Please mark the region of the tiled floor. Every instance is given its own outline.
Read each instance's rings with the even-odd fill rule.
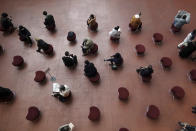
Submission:
[[[118,131],[119,128],[126,127],[132,131],[174,131],[177,127],[177,121],[185,121],[196,125],[196,116],[191,113],[191,106],[195,105],[196,88],[196,84],[191,82],[187,77],[187,72],[195,67],[195,63],[188,60],[183,60],[178,57],[177,48],[177,44],[182,41],[189,32],[196,27],[195,6],[196,0],[163,0],[165,1],[157,0],[55,0],[1,0],[0,8],[0,12],[4,11],[11,15],[16,25],[22,24],[30,30],[33,38],[39,37],[43,39],[54,46],[55,56],[50,59],[36,52],[36,48],[35,44],[32,48],[27,47],[20,41],[16,32],[8,36],[4,36],[0,33],[0,42],[6,50],[5,54],[0,57],[0,85],[12,89],[16,94],[16,98],[13,104],[0,104],[0,131],[56,131],[59,126],[71,122],[76,126],[75,131]],[[52,88],[52,83],[48,74],[48,81],[46,85],[41,86],[33,81],[35,71],[40,70],[46,70],[49,66],[51,69],[51,73],[57,78],[57,82],[70,86],[73,93],[73,99],[71,103],[67,104],[63,104],[51,96]],[[185,25],[179,34],[172,34],[169,29],[174,17],[179,9],[185,9],[192,13],[190,25]],[[101,78],[101,83],[93,86],[83,74],[84,59],[92,60],[99,71]],[[82,52],[80,46],[84,38],[89,37],[99,45],[99,52],[97,56],[82,56]],[[155,70],[151,84],[142,83],[135,70],[138,66],[152,64]],[[125,61],[122,69],[113,72],[107,64],[103,62],[104,58],[112,55],[117,52],[120,52],[124,58]],[[128,26],[131,16],[140,11],[142,12],[143,27],[142,32],[135,34],[129,31]],[[45,29],[43,23],[44,17],[42,14],[43,9],[54,15],[57,27],[57,34],[51,34]],[[75,70],[70,70],[65,67],[61,59],[66,50],[78,56],[79,64]],[[36,123],[31,123],[25,119],[28,107],[34,105],[40,109],[42,113],[40,121]],[[161,114],[159,120],[153,121],[145,117],[146,106],[150,104],[155,104],[160,108]],[[183,101],[173,100],[169,93],[169,89],[176,85],[182,86],[186,90],[186,95]],[[88,120],[89,107],[93,105],[98,106],[102,113],[100,122],[94,123]],[[122,32],[121,38],[119,44],[112,43],[109,39],[108,32],[116,25],[120,25]],[[86,24],[87,19],[92,12],[96,15],[99,26],[99,30],[96,34],[88,30]],[[121,86],[127,87],[131,94],[130,99],[126,104],[118,100],[118,94],[117,90]],[[22,55],[26,63],[26,67],[20,71],[11,65],[13,55]],[[173,66],[171,71],[164,71],[159,62],[162,56],[169,56],[173,61]],[[152,41],[152,34],[156,32],[161,32],[164,36],[163,46],[155,46]],[[145,44],[147,51],[145,57],[138,57],[134,50],[135,44]],[[77,33],[77,43],[71,46],[66,39],[67,32],[71,30]]]

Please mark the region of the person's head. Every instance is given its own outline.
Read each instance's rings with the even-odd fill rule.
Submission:
[[[188,17],[185,15],[183,15],[182,19],[186,19]]]
[[[117,25],[114,29],[118,31],[118,29],[121,27],[118,26]]]
[[[87,60],[85,60],[85,63],[87,66],[90,62]]]
[[[68,36],[73,36],[74,34],[74,32],[70,31],[68,32]]]
[[[69,126],[66,126],[62,128],[61,127],[60,131],[69,131],[70,130]]]
[[[47,15],[47,11],[43,11],[43,15],[47,16],[45,15]]]
[[[65,56],[69,56],[69,52],[67,50],[65,53]]]
[[[152,69],[152,65],[149,65],[148,68],[151,69]]]
[[[194,29],[191,34],[194,35],[196,35],[196,29]]]
[[[61,90],[59,91],[65,91],[65,89],[64,85],[61,85],[59,89]]]
[[[121,57],[120,53],[116,53],[114,56],[118,58]]]
[[[8,17],[8,14],[4,12],[4,13],[1,14],[2,17]]]
[[[22,29],[24,27],[21,25],[19,25],[19,29]]]
[[[94,17],[93,13],[92,15],[91,13],[90,18],[92,18],[93,20]]]

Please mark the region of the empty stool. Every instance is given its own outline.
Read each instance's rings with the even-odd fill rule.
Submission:
[[[191,70],[189,74],[190,78],[192,81],[196,81],[196,69],[192,69],[194,70]]]
[[[34,82],[35,81],[41,83],[41,82],[45,81],[46,77],[46,76],[45,72],[41,71],[37,71],[35,74]]]
[[[161,61],[162,66],[166,68],[170,68],[172,65],[172,60],[168,57],[162,57],[160,61]]]
[[[89,120],[94,121],[96,121],[100,119],[100,111],[97,107],[93,106],[89,108],[91,109],[90,110],[89,117],[88,115]]]
[[[119,131],[130,131],[126,128],[120,128]]]
[[[173,93],[174,98],[179,99],[180,99],[184,98],[185,94],[185,93],[184,89],[178,86],[173,87],[171,90],[172,95]]]
[[[72,42],[75,41],[76,37],[76,34],[74,32],[70,31],[69,33],[68,31],[67,40]]]
[[[137,44],[135,48],[138,55],[143,55],[145,52],[145,46],[141,44],[138,44],[138,46]]]
[[[100,80],[100,76],[98,72],[96,75],[97,76],[91,77],[89,77],[89,80],[94,83],[98,82]]]
[[[24,63],[24,61],[23,57],[19,56],[15,56],[14,55],[12,64],[17,67],[21,67]]]
[[[154,33],[153,36],[153,41],[158,44],[162,42],[163,38],[163,35],[159,33]]]
[[[52,55],[53,53],[53,49],[52,45],[49,45],[49,48],[45,51],[43,52],[47,55]]]
[[[127,100],[129,96],[129,92],[126,88],[122,87],[121,86],[118,90],[119,95],[119,99],[122,100]]]
[[[160,113],[159,109],[157,109],[159,108],[154,105],[149,105],[147,109],[147,113],[146,114],[148,118],[153,119],[157,119],[159,117]]]
[[[94,44],[94,46],[92,50],[91,51],[92,55],[93,54],[97,53],[98,49],[98,45],[96,44]]]
[[[34,106],[30,107],[29,106],[28,112],[26,118],[26,119],[30,121],[34,121],[38,119],[40,115],[40,112],[38,108]]]

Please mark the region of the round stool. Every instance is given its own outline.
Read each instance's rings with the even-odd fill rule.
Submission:
[[[13,59],[12,65],[17,66],[15,67],[20,67],[24,64],[24,60],[23,57],[19,56],[14,56]]]
[[[35,81],[41,83],[42,82],[46,79],[46,75],[45,72],[41,71],[37,71],[35,74],[34,82]]]
[[[97,76],[91,77],[89,77],[89,80],[94,83],[98,82],[100,80],[100,76],[98,72],[96,75]]]
[[[179,99],[180,99],[184,98],[185,94],[185,93],[184,89],[178,86],[173,87],[171,90],[172,95],[173,93],[174,98]]]
[[[196,81],[196,69],[192,69],[194,70],[191,70],[189,74],[190,78],[192,81]]]
[[[127,100],[129,96],[129,92],[126,88],[122,87],[121,86],[118,90],[119,95],[119,99],[122,100]]]
[[[53,53],[53,46],[49,44],[49,48],[45,51],[43,52],[47,55],[52,55]]]
[[[158,119],[159,115],[160,115],[160,111],[159,111],[158,107],[157,107],[154,105],[149,105],[147,109],[147,113],[146,114],[148,118],[153,119]]]
[[[153,35],[153,39],[155,43],[159,43],[162,42],[163,38],[163,35],[159,33],[154,33]]]
[[[160,60],[163,66],[163,67],[168,68],[170,68],[172,65],[172,60],[168,57],[162,57],[161,60]]]
[[[145,52],[145,46],[141,44],[138,44],[138,46],[137,44],[135,48],[138,55],[143,55]]]
[[[88,115],[89,120],[94,121],[98,121],[100,118],[100,111],[97,107],[93,106],[91,108],[90,106],[90,110],[89,117]]]
[[[67,40],[72,42],[75,41],[76,37],[76,34],[74,32],[70,31],[69,33],[68,31]]]
[[[26,118],[26,119],[30,121],[34,121],[38,119],[40,115],[40,112],[38,108],[34,106],[30,107],[29,106],[28,112]]]
[[[95,43],[91,51],[92,54],[96,54],[98,50],[98,45],[96,44]]]

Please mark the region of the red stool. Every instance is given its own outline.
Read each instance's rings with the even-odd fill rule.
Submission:
[[[138,46],[137,44],[135,48],[138,55],[143,55],[145,52],[145,46],[141,44],[138,44]]]
[[[120,128],[119,131],[130,131],[126,128]]]
[[[189,76],[190,74],[190,78],[192,81],[196,81],[196,69],[194,69],[190,71]]]
[[[75,41],[76,37],[76,34],[73,32],[69,32],[67,36],[67,40],[72,42]],[[69,36],[69,33],[73,33],[73,35],[71,36]]]
[[[122,100],[127,100],[129,96],[129,92],[126,88],[122,87],[121,86],[118,90],[119,95],[119,99]]]
[[[173,93],[174,98],[179,99],[180,99],[184,98],[185,94],[185,93],[184,89],[178,86],[173,87],[171,90],[172,95]]]
[[[173,33],[176,33],[181,31],[181,28],[177,28],[173,26],[175,25],[172,24],[171,29]]]
[[[142,81],[145,82],[150,82],[152,78],[152,76],[147,76],[149,77],[142,77]]]
[[[159,43],[162,42],[163,38],[163,35],[159,33],[154,33],[153,35],[153,39],[155,43]]]
[[[43,52],[47,55],[52,55],[53,53],[53,49],[52,45],[49,45],[49,48],[45,51]]]
[[[100,80],[100,76],[98,72],[96,75],[97,76],[91,77],[90,76],[89,80],[94,83],[98,82]]]
[[[148,118],[153,119],[158,119],[159,115],[160,117],[160,112],[158,108],[159,107],[157,107],[154,105],[149,105],[147,109],[147,113],[146,114]]]
[[[94,121],[98,121],[100,118],[100,111],[97,107],[93,106],[91,108],[90,106],[90,110],[89,117],[88,115],[89,120]]]
[[[95,43],[91,51],[92,55],[93,54],[97,53],[98,49],[98,45],[96,44]]]
[[[42,82],[46,79],[46,75],[45,72],[41,71],[37,71],[35,74],[34,82],[35,81],[41,83]]]
[[[160,60],[163,66],[163,67],[168,68],[170,68],[172,65],[172,60],[168,57],[162,57],[161,60]]]
[[[34,121],[38,119],[40,115],[40,112],[38,108],[34,106],[30,107],[29,106],[28,112],[26,118],[26,119],[30,121]]]
[[[15,56],[14,55],[12,64],[17,67],[21,67],[24,63],[24,59],[20,56]]]

